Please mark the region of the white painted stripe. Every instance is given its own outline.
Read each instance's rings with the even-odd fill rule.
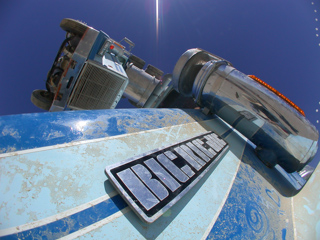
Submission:
[[[94,200],[63,212],[43,219],[33,222],[14,227],[6,229],[0,230],[0,237],[7,235],[20,233],[21,232],[51,223],[74,214],[82,211],[89,208],[117,195],[118,194],[115,190],[109,194],[98,198]]]
[[[17,151],[8,153],[4,153],[0,154],[0,159],[3,158],[7,157],[20,155],[37,152],[45,151],[49,150],[62,148],[75,146],[85,144],[98,142],[110,140],[124,137],[125,136],[132,136],[136,135],[141,134],[167,129],[173,129],[171,128],[186,126],[196,124],[200,125],[200,123],[204,122],[208,122],[213,120],[215,119],[209,119],[211,120],[206,120],[199,123],[200,122],[194,122],[177,125],[175,125],[168,127],[154,129],[141,131],[132,133],[118,135],[109,137],[93,139],[89,140],[78,141],[61,144],[57,144],[55,145],[36,148],[24,150]],[[204,132],[206,131],[205,129]]]
[[[31,153],[45,151],[49,150],[62,148],[75,146],[85,144],[103,141],[114,139],[125,136],[136,135],[134,134],[142,133],[140,132],[136,133],[133,133],[122,135],[113,136],[109,137],[93,139],[89,140],[85,140],[72,142],[62,144],[58,144],[49,146],[42,147],[30,149],[17,151],[13,152],[0,154],[0,159],[6,157],[21,155]]]
[[[235,179],[238,172],[239,167],[241,163],[241,161],[240,159],[242,158],[245,148],[246,145],[244,145],[241,156],[237,163],[236,171],[234,171],[232,178],[232,180],[231,180],[226,193],[223,199],[212,220],[207,229],[204,233],[204,234],[201,239],[202,240],[206,239],[213,227],[218,217],[219,216],[222,209],[223,208],[226,201],[228,197],[232,187]]]
[[[5,229],[0,230],[0,237],[6,235],[15,234],[41,226],[54,222],[91,207],[112,197],[118,194],[115,191],[110,194],[99,198],[66,211],[43,219],[33,222]],[[120,138],[127,136],[132,136],[147,133],[166,130],[166,131],[170,132],[174,129],[178,128],[179,130],[185,127],[187,128],[193,125],[197,125],[202,126],[197,122],[193,122],[184,124],[161,128],[148,130],[127,134],[108,137],[97,139],[87,140],[76,142],[55,145],[53,146],[42,147],[33,149],[24,150],[11,153],[0,154],[0,159],[6,157],[14,156],[36,152],[46,151],[49,150],[62,148],[75,146],[83,144],[98,142]],[[207,120],[202,122],[209,122],[213,120]],[[179,135],[175,135],[176,138],[179,138]],[[208,131],[203,128],[203,132]]]
[[[291,214],[293,226],[294,234],[294,238],[295,240],[298,239],[296,225],[295,227],[296,223],[295,225],[295,219],[294,204],[294,197],[291,197],[291,202],[290,200],[291,204],[291,212],[292,212]]]
[[[78,231],[61,238],[58,239],[63,240],[68,240],[77,238],[84,235],[84,234],[89,233],[89,232],[101,227],[106,224],[120,217],[125,214],[131,210],[132,209],[128,206],[120,211],[100,221],[86,227]],[[94,240],[94,235],[93,238]]]

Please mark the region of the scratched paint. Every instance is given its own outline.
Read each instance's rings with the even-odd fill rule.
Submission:
[[[99,141],[75,145],[70,145],[61,148],[20,154],[6,157],[0,159],[1,168],[0,173],[0,190],[2,197],[2,207],[0,211],[1,220],[0,224],[1,228],[6,228],[41,219],[75,207],[97,198],[114,191],[107,179],[104,172],[105,167],[135,155],[143,153],[168,143],[182,140],[198,133],[207,131],[195,122],[183,125],[161,128],[159,130],[143,131],[139,134],[129,134],[111,138],[103,139]],[[14,218],[11,213],[15,213]]]
[[[320,191],[319,193],[320,186],[320,169],[319,164],[317,168],[307,183],[297,196],[295,196],[292,201],[294,214],[293,216],[295,223],[296,235],[296,239],[320,239]]]
[[[237,154],[241,154],[241,148],[243,148],[245,143],[243,142],[232,146],[235,148],[241,147],[234,152],[230,151],[225,155],[224,160],[219,163],[218,166],[207,175],[184,197],[153,224],[149,224],[143,223],[133,211],[128,212],[123,216],[116,219],[111,224],[107,224],[98,228],[91,226],[91,231],[78,238],[81,239],[90,239],[93,237],[99,239],[188,239],[200,239],[206,230],[212,219],[219,210],[224,201],[225,196],[228,195],[228,191],[232,184],[239,162]]]
[[[199,122],[189,122],[182,124],[143,131],[100,139],[96,141],[76,144],[71,143],[56,149],[39,149],[34,152],[23,152],[1,158],[1,165],[6,167],[1,169],[0,182],[6,184],[0,185],[1,195],[4,196],[2,208],[0,210],[1,219],[6,220],[1,222],[1,229],[13,227],[50,217],[91,201],[104,195],[112,193],[114,189],[110,186],[104,173],[105,166],[138,154],[146,152],[163,145],[170,144],[207,131],[203,126],[211,125],[207,121],[215,121],[216,130],[222,134],[225,130],[223,123],[215,118],[208,120]],[[193,198],[199,187],[195,188],[192,194],[182,200],[182,205],[167,212],[162,221],[162,226],[170,225],[170,232],[183,222],[187,215],[194,211],[194,204],[189,206],[188,202],[196,201],[196,206],[208,223],[212,216],[203,214],[210,210],[214,215],[215,211],[211,206],[207,209],[201,208],[203,199],[207,194],[213,183],[224,191],[219,191],[220,198],[224,198],[225,185],[233,183],[225,174],[226,169],[231,178],[236,170],[236,166],[232,162],[237,163],[237,157],[229,155],[225,160],[221,171],[217,171],[212,177],[217,178],[223,178],[225,183],[221,181],[203,181],[199,186],[204,183],[209,184],[201,194],[197,194],[197,198]],[[162,233],[154,224],[145,234],[149,236]],[[179,214],[187,203],[189,213]],[[131,211],[121,218],[123,222],[128,215],[133,214]],[[214,192],[210,193],[212,200],[217,197]],[[189,115],[182,116],[181,124]],[[173,225],[169,224],[174,220],[180,220]],[[134,222],[140,221],[133,215]],[[218,200],[216,210],[221,205]],[[200,227],[206,229],[205,224]],[[202,231],[196,233],[201,236]],[[128,229],[128,224],[123,226]],[[164,236],[169,233],[165,231]],[[227,166],[224,171],[223,166]],[[136,226],[131,225],[134,229]]]
[[[50,113],[40,113],[5,116],[0,117],[0,153],[5,153],[22,150],[67,143],[72,142],[118,135],[171,126],[194,122],[201,119],[204,120],[209,118],[205,116],[198,110],[160,109],[130,109],[128,110],[109,110],[73,111]]]
[[[255,157],[251,147],[247,146],[245,150],[244,156],[247,160],[241,163],[239,169],[238,173],[231,190],[228,198],[216,222],[207,237],[207,239],[293,239],[293,227],[291,207],[291,203],[290,199],[282,197],[280,192],[279,192],[255,170],[262,163],[254,161]]]
[[[50,116],[26,115],[18,117],[19,121],[15,122],[13,117],[5,120],[12,120],[5,129],[4,118],[0,118],[1,143],[6,152],[16,149],[21,150],[37,147],[34,151],[0,155],[0,193],[2,197],[0,207],[0,230],[12,227],[16,230],[26,223],[32,224],[45,218],[59,215],[100,198],[106,195],[114,196],[115,192],[104,173],[105,166],[160,147],[180,141],[197,134],[212,130],[224,137],[231,147],[216,167],[209,172],[190,192],[153,224],[149,225],[142,223],[132,210],[122,211],[116,210],[109,220],[99,218],[99,212],[89,216],[96,219],[85,226],[64,222],[67,231],[73,232],[73,236],[81,236],[80,239],[95,238],[130,239],[166,239],[171,238],[182,239],[218,238],[253,239],[257,238],[286,239],[293,239],[293,227],[291,204],[293,195],[296,208],[299,204],[299,195],[306,220],[312,219],[310,225],[302,224],[297,221],[296,225],[298,236],[302,236],[303,231],[313,231],[316,238],[320,232],[314,227],[319,225],[319,199],[308,196],[318,190],[305,188],[299,194],[276,169],[269,169],[256,158],[250,145],[246,145],[246,139],[240,136],[217,117],[204,116],[198,111],[192,111],[188,114],[181,110],[162,110],[157,113],[152,110],[125,111],[114,110],[109,112],[101,111],[91,113],[83,112]],[[30,129],[25,130],[17,123],[23,120],[31,124]],[[317,183],[318,173],[310,179],[310,184]],[[52,117],[55,121],[45,123],[45,119]],[[35,140],[37,132],[42,141]],[[293,214],[301,214],[295,209]],[[2,142],[8,140],[8,146]],[[27,137],[28,130],[32,134]],[[46,233],[50,236],[50,228]],[[303,206],[309,207],[309,212]],[[55,144],[64,144],[59,147]],[[59,232],[60,236],[66,233]]]

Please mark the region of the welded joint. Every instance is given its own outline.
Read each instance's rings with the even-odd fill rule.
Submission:
[[[213,72],[217,70],[220,66],[225,65],[229,65],[229,62],[225,60],[218,61],[212,60],[207,63],[212,63],[212,65],[209,70],[208,72],[202,73],[205,75],[202,77],[200,77],[204,80],[200,83],[202,84],[196,89],[193,89],[196,91],[192,92],[195,94],[195,102],[198,104],[200,104],[200,100],[203,90],[203,89],[206,84],[209,77],[212,73]]]

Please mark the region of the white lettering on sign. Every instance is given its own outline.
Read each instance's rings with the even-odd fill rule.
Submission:
[[[154,150],[149,153],[128,160],[124,162],[107,167],[106,171],[111,181],[138,214],[147,222],[152,222],[171,206],[175,203],[199,181],[212,165],[227,148],[227,143],[214,133],[209,132],[190,139],[167,147]]]

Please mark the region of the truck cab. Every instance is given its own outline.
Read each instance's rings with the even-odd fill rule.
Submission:
[[[131,48],[128,52],[123,45],[110,38],[107,34],[102,31],[98,31],[88,26],[84,23],[71,19],[63,19],[59,26],[68,33],[59,50],[52,66],[48,73],[46,83],[46,90],[36,90],[32,93],[31,100],[35,105],[43,109],[51,111],[90,109],[98,109],[115,108],[121,97],[128,83],[128,77],[125,70],[129,57]],[[129,39],[125,38],[122,40],[132,48],[134,45]]]

